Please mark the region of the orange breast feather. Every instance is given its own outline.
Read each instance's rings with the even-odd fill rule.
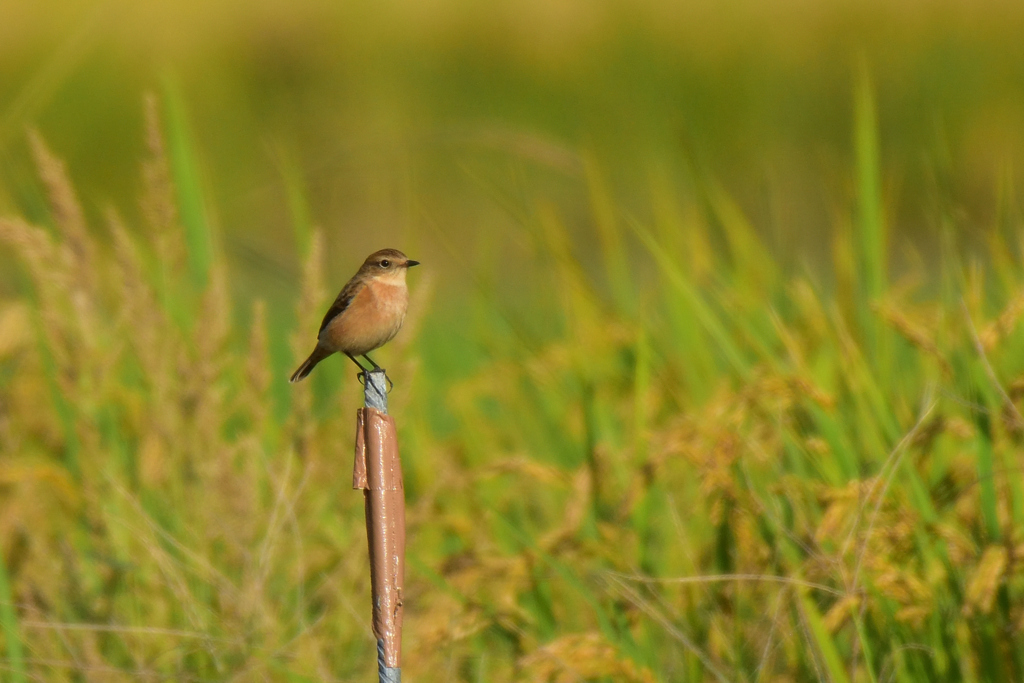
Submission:
[[[407,288],[372,281],[356,295],[345,310],[328,324],[321,338],[321,344],[334,351],[357,355],[367,353],[381,346],[396,335],[404,319],[407,306]]]

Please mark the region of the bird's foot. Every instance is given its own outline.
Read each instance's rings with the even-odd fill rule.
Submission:
[[[393,382],[384,369],[379,367],[379,366],[369,371],[363,370],[357,374],[357,380],[365,389],[367,377],[367,372],[373,373],[378,372],[383,372],[386,380],[388,384],[387,393],[390,394],[394,387],[394,383]]]

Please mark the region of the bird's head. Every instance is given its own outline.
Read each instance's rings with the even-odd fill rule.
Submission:
[[[387,282],[404,283],[408,268],[419,265],[418,261],[408,259],[404,253],[396,249],[382,249],[368,256],[359,271],[362,275]]]

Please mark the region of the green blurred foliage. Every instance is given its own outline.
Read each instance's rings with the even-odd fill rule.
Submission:
[[[308,351],[328,300],[370,250],[394,245],[419,260],[407,328],[378,356],[397,383],[390,403],[399,425],[409,511],[405,673],[410,680],[525,681],[1006,681],[1024,677],[1024,589],[1017,566],[1024,540],[1024,490],[1018,456],[1024,439],[1020,165],[1024,154],[1024,10],[1002,3],[612,3],[283,3],[74,3],[4,6],[0,32],[0,618],[0,669],[13,680],[351,680],[374,675],[362,498],[347,485],[358,387],[344,359],[326,361],[300,386],[285,379]]]
[[[949,3],[928,7],[909,2],[797,3],[540,2],[238,3],[111,3],[12,3],[0,28],[0,211],[43,216],[24,141],[25,126],[37,126],[75,175],[88,214],[100,216],[110,201],[132,219],[142,136],[141,92],[162,92],[171,78],[196,138],[211,209],[229,260],[244,275],[247,291],[281,305],[293,296],[297,260],[281,175],[290,172],[306,193],[310,218],[326,229],[328,253],[342,271],[381,244],[419,239],[422,255],[445,271],[456,267],[460,247],[474,253],[486,233],[515,231],[507,215],[480,184],[509,187],[509,173],[519,178],[520,193],[545,196],[569,211],[574,235],[584,237],[589,219],[585,195],[579,191],[578,152],[589,150],[601,157],[615,199],[631,212],[646,212],[650,173],[666,171],[674,183],[692,183],[692,175],[715,178],[738,200],[777,258],[790,267],[827,258],[836,211],[852,201],[851,86],[863,61],[870,67],[876,90],[886,204],[902,261],[905,238],[928,260],[937,258],[932,217],[938,193],[970,230],[991,229],[1002,220],[1000,196],[1020,197],[1020,183],[1011,173],[1024,157],[1021,31],[1024,13],[1010,3]],[[527,280],[529,253],[520,247],[514,273]]]

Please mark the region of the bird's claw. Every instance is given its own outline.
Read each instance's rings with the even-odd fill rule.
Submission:
[[[365,388],[366,384],[366,379],[367,371],[363,371],[357,373],[357,379],[361,385]],[[384,376],[388,383],[387,393],[390,394],[394,387],[394,383],[390,378],[385,371]],[[376,368],[369,372],[374,372],[380,370],[384,370],[381,368]]]

